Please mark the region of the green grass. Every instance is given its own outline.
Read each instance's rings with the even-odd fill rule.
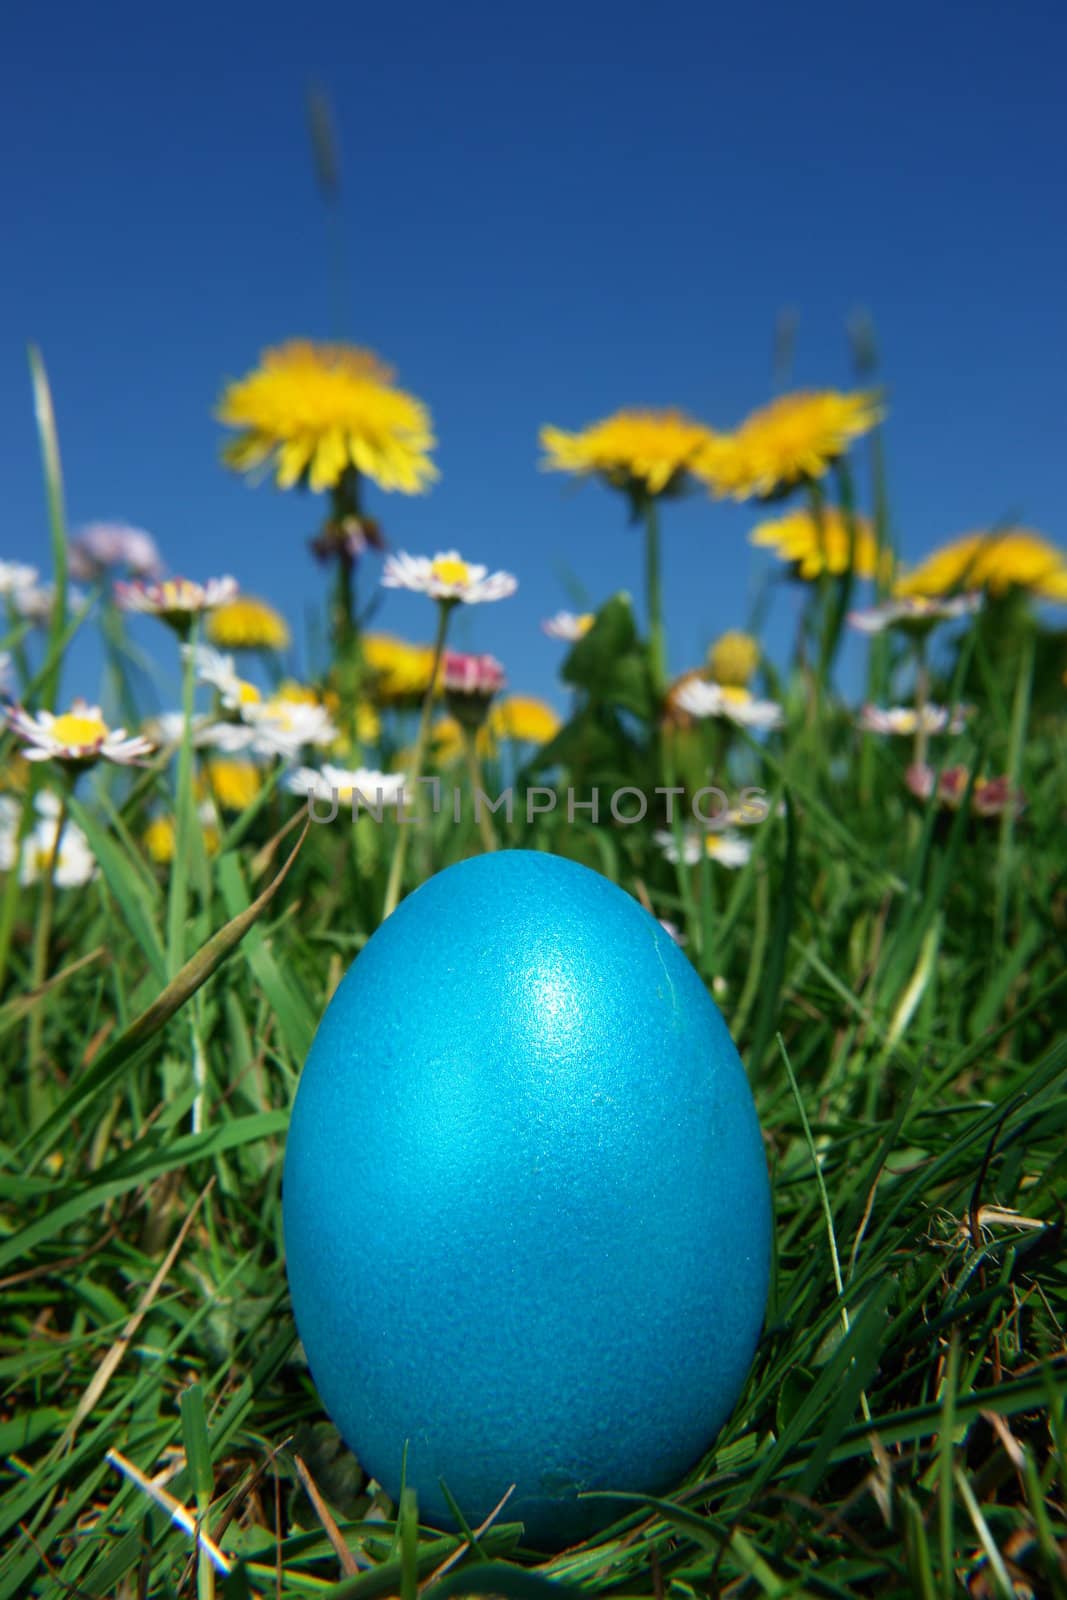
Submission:
[[[310,1039],[337,980],[378,924],[398,833],[392,823],[299,828],[301,803],[273,785],[209,855],[194,833],[178,880],[152,865],[139,842],[151,806],[184,807],[167,761],[116,785],[81,779],[72,805],[101,869],[82,891],[55,890],[41,967],[43,885],[8,890],[10,945],[0,1007],[0,1291],[0,1596],[390,1596],[490,1594],[537,1600],[562,1586],[615,1596],[947,1596],[1022,1593],[1067,1597],[1067,1287],[1062,1240],[1067,1172],[1063,713],[1033,663],[1048,642],[1023,605],[980,619],[939,670],[979,706],[968,732],[937,744],[939,758],[1011,773],[1027,792],[1027,809],[1010,823],[937,809],[908,795],[899,747],[861,734],[838,697],[824,692],[812,720],[810,675],[794,664],[780,685],[789,723],[762,743],[717,732],[716,779],[765,786],[774,805],[744,869],[671,868],[643,826],[495,819],[503,845],[551,849],[587,862],[677,924],[736,1036],[756,1095],[773,1183],[776,1243],[766,1328],[742,1399],[702,1461],[661,1499],[616,1495],[614,1524],[594,1540],[549,1559],[527,1549],[506,1504],[486,1530],[447,1537],[420,1524],[412,1490],[395,1506],[365,1478],[326,1420],[297,1345],[284,1279],[279,1189],[287,1116]],[[669,758],[692,788],[708,754],[702,729],[665,743],[650,732],[645,646],[620,598],[565,664],[576,715],[548,752],[506,751],[486,781],[656,784]],[[444,815],[413,836],[404,887],[483,845],[469,809],[458,829]],[[186,1509],[186,1528],[114,1464],[114,1451]],[[58,609],[39,682],[50,689],[65,624]],[[188,1528],[206,1532],[233,1570],[218,1574]],[[51,500],[61,535],[58,452],[48,446]],[[906,684],[907,660],[882,663]]]

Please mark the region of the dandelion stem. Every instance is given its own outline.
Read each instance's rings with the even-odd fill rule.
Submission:
[[[649,663],[655,715],[658,719],[667,681],[666,650],[662,608],[660,539],[658,510],[655,496],[647,493],[644,497],[646,591],[649,637]]]
[[[408,781],[413,791],[420,777],[429,731],[432,709],[449,620],[454,601],[440,599],[437,630],[429,682],[423,700]],[[409,834],[409,828],[400,822],[390,870],[383,910],[383,922],[395,910],[400,895]]]
[[[484,850],[490,853],[496,851],[499,847],[491,817],[487,809],[478,802],[483,786],[483,780],[476,745],[476,733],[474,729],[464,725],[463,732],[463,739],[473,807]]]

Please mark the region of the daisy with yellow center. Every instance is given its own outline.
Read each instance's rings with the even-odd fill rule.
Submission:
[[[1067,603],[1067,554],[1038,533],[1024,528],[1012,528],[999,533],[994,531],[966,535],[933,552],[918,568],[900,578],[894,589],[898,597],[931,597],[952,595],[961,590],[983,590],[998,598],[1014,588],[1027,592],[1036,598]]]
[[[878,396],[870,391],[848,393],[829,391],[802,391],[780,397],[751,414],[733,433],[717,437],[702,458],[698,471],[716,495],[742,501],[753,497],[766,499],[822,477],[832,463],[846,452],[853,440],[868,432],[884,415]]]
[[[239,589],[236,580],[230,576],[210,579],[203,584],[182,578],[168,579],[157,582],[136,580],[114,584],[115,599],[121,609],[131,612],[157,616],[183,636],[188,634],[195,619],[205,612],[214,610],[233,599]]]
[[[404,552],[387,557],[381,581],[384,588],[402,588],[429,595],[433,599],[450,604],[459,603],[472,604],[499,600],[511,596],[517,588],[517,579],[502,570],[489,576],[487,566],[467,562],[456,550],[437,554],[434,558],[412,556]]]
[[[927,702],[917,707],[898,707],[882,708],[868,704],[862,708],[858,718],[858,725],[862,731],[911,737],[920,732],[932,736],[946,731],[954,735],[962,731],[974,707],[958,706],[951,711],[947,708]]]
[[[576,614],[565,611],[559,611],[550,618],[544,620],[541,625],[544,633],[549,637],[574,643],[585,636],[591,629],[595,621],[595,615],[591,612]]]
[[[216,689],[223,707],[228,710],[238,710],[259,703],[262,697],[257,687],[237,674],[232,656],[226,656],[208,646],[183,647],[183,656],[187,659],[191,658],[199,682],[205,683]]]
[[[412,494],[424,492],[438,475],[429,455],[435,444],[430,415],[424,403],[394,385],[392,372],[372,352],[351,346],[298,340],[264,351],[259,368],[225,388],[216,416],[225,426],[238,430],[238,437],[224,448],[223,460],[238,472],[273,472],[278,487],[286,489],[305,484],[317,493],[333,489],[352,470],[386,490]]]
[[[98,866],[86,836],[69,818],[62,820],[57,808],[56,813],[43,815],[24,842],[19,863],[19,881],[24,886],[32,885],[50,874],[52,882],[57,889],[82,887],[96,875]]]
[[[241,725],[222,725],[216,732],[221,736],[217,747],[231,752],[246,751],[251,755],[264,757],[279,756],[286,760],[295,760],[306,745],[327,749],[336,743],[340,732],[331,719],[329,711],[322,704],[278,693],[267,700],[241,707]],[[228,735],[222,731],[228,727],[232,730]]]
[[[78,767],[88,766],[102,759],[121,765],[136,764],[153,751],[150,742],[142,736],[127,736],[124,728],[110,729],[104,720],[99,707],[77,698],[68,711],[58,716],[45,710],[33,715],[20,708],[11,708],[7,714],[8,723],[24,744],[23,755],[27,761],[57,760]]]
[[[568,432],[548,424],[541,429],[540,441],[545,454],[540,466],[545,470],[560,471],[579,476],[599,476],[612,487],[643,496],[658,496],[680,491],[718,437],[709,428],[678,410],[648,410],[622,410],[577,432]]]
[[[848,620],[851,626],[865,633],[879,633],[889,628],[896,627],[915,633],[924,633],[941,621],[954,620],[973,613],[979,609],[982,599],[980,591],[937,598],[919,596],[906,596],[892,597],[880,605],[863,611],[849,613]]]
[[[433,701],[441,671],[450,616],[456,605],[497,601],[512,595],[517,587],[517,580],[510,574],[500,571],[490,575],[485,566],[469,563],[455,550],[438,553],[434,558],[412,556],[404,552],[387,558],[381,582],[385,587],[406,589],[428,595],[438,603],[438,616],[427,687],[423,696],[417,733],[408,775],[412,792],[416,792],[429,737]],[[410,829],[401,828],[398,834],[388,878],[382,919],[391,915],[398,902],[401,890]]]
[[[383,805],[397,805],[403,799],[404,777],[403,773],[384,773],[378,770],[362,768],[351,770],[325,763],[320,770],[302,767],[289,774],[285,781],[286,788],[293,793],[310,797],[320,802],[331,803],[335,798],[339,805],[351,806],[353,798],[371,808],[376,809]]]
[[[704,856],[728,869],[737,869],[744,866],[750,858],[752,847],[749,840],[728,830],[688,828],[684,830],[680,847],[673,833],[666,830],[656,830],[653,835],[654,842],[661,848],[666,859],[673,864],[696,865]]]
[[[851,568],[856,577],[867,579],[874,578],[879,569],[879,553],[874,528],[867,519],[857,514],[851,521],[835,508],[826,505],[817,518],[811,510],[796,510],[780,518],[759,523],[750,533],[749,540],[753,545],[771,548],[780,559],[793,565],[801,580],[812,581],[825,574],[841,575]],[[891,554],[886,550],[881,557],[881,572],[888,577]],[[851,540],[853,528],[855,535],[854,549]]]
[[[720,636],[708,650],[707,662],[711,679],[719,685],[746,688],[760,664],[761,651],[758,641],[749,634],[739,630],[729,630]]]
[[[242,595],[220,606],[208,617],[205,634],[211,643],[225,650],[259,650],[282,651],[289,647],[291,636],[285,617],[265,601],[256,597]]]
[[[695,679],[691,679],[678,689],[674,698],[679,709],[697,718],[721,718],[740,726],[762,731],[777,729],[783,725],[784,717],[781,707],[774,702],[756,699],[746,688]]]

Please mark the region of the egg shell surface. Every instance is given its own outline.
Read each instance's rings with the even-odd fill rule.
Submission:
[[[423,883],[373,935],[340,985],[322,1019],[297,1090],[285,1156],[282,1215],[294,1318],[324,1407],[366,1471],[396,1498],[407,1441],[406,1482],[417,1489],[420,1522],[454,1528],[440,1478],[473,1526],[516,1484],[502,1520],[524,1520],[526,1545],[555,1550],[632,1511],[628,1503],[575,1498],[583,1488],[665,1493],[704,1454],[740,1396],[767,1304],[771,1234],[770,1193],[761,1136],[745,1072],[719,1011],[681,949],[636,901],[595,871],[544,852],[503,851],[460,862]]]

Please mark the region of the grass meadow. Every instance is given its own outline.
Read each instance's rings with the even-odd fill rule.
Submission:
[[[1063,1246],[1067,1151],[1064,937],[1067,932],[1064,554],[1031,530],[991,527],[903,570],[879,442],[885,406],[869,373],[857,395],[786,396],[724,437],[677,413],[624,413],[573,435],[545,428],[546,463],[612,495],[646,551],[646,592],[545,621],[559,648],[561,692],[552,706],[503,683],[498,663],[447,652],[456,607],[507,604],[522,628],[538,627],[503,575],[474,568],[475,550],[408,558],[383,549],[382,495],[430,486],[429,414],[369,357],[331,347],[286,346],[223,396],[229,466],[275,478],[315,526],[325,594],[319,663],[294,682],[284,617],[203,572],[165,579],[138,529],[67,530],[53,405],[41,357],[31,363],[48,517],[42,575],[2,563],[6,688],[0,805],[0,1523],[0,1597],[265,1596],[362,1600],[476,1594],[547,1600],[561,1589],[617,1597],[1067,1596],[1067,1290]],[[763,1337],[740,1403],[701,1461],[662,1499],[619,1501],[617,1521],[589,1542],[550,1556],[529,1549],[505,1502],[487,1524],[449,1535],[423,1525],[410,1491],[394,1505],[342,1444],[322,1410],[296,1338],[284,1275],[279,1183],[289,1109],[316,1024],[341,976],[400,898],[433,872],[477,851],[521,847],[574,857],[618,883],[672,929],[721,1009],[746,1065],[763,1129],[776,1213],[772,1284]],[[658,569],[678,493],[745,498],[774,582],[795,586],[801,622],[785,648],[745,616],[681,677],[670,675]],[[426,595],[423,637],[404,641],[367,629],[358,602],[381,581]],[[99,631],[99,703],[73,705],[64,659],[74,637]],[[185,683],[180,708],[150,703],[140,639]],[[864,632],[864,680],[847,693],[835,668],[848,630]],[[398,825],[395,788],[403,777],[422,826]],[[307,819],[334,794],[342,803],[328,827]],[[474,790],[514,803],[474,815]],[[566,807],[599,788],[601,814]],[[384,795],[380,821],[351,791]]]

